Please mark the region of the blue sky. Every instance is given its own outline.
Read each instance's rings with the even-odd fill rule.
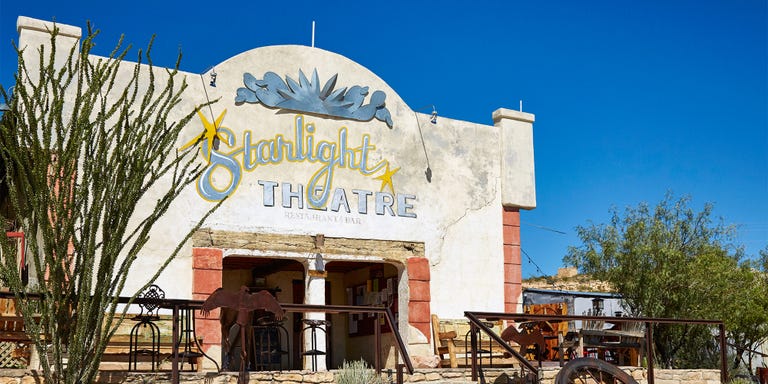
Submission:
[[[500,107],[517,109],[522,99],[524,111],[536,114],[534,133],[538,208],[522,213],[523,277],[555,274],[569,245],[579,245],[574,226],[608,221],[610,208],[658,203],[668,191],[692,197],[694,208],[714,202],[716,215],[739,227],[738,243],[752,256],[768,244],[768,12],[766,0],[678,1],[513,1],[433,2],[415,1],[359,2],[310,1],[190,2],[183,3],[136,0],[122,4],[100,1],[1,1],[0,6],[0,85],[10,86],[16,62],[10,41],[17,39],[16,18],[21,15],[85,27],[87,19],[100,31],[96,53],[107,55],[121,34],[136,47],[144,47],[153,33],[157,36],[153,49],[155,65],[172,66],[180,48],[182,70],[200,72],[243,51],[266,45],[311,44],[311,23],[316,20],[316,46],[348,57],[379,75],[413,108],[434,104],[442,116],[492,125],[491,112]]]

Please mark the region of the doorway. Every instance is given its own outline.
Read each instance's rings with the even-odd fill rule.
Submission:
[[[273,258],[246,256],[228,256],[223,258],[222,267],[222,288],[231,291],[236,291],[242,286],[248,287],[251,293],[266,290],[281,303],[292,303],[292,280],[303,279],[304,273],[304,265],[296,260],[285,258]],[[246,366],[247,370],[263,370],[294,369],[295,361],[292,355],[292,336],[290,331],[295,313],[287,313],[282,322],[267,321],[255,311],[247,335],[250,339],[247,346],[249,359]],[[221,362],[231,370],[238,370],[241,364],[240,359],[241,343],[239,326],[232,324],[232,316],[227,316],[222,311],[221,322],[222,342]],[[279,355],[255,356],[262,355],[258,351],[265,348],[271,351],[283,351]],[[264,347],[265,339],[270,345]]]

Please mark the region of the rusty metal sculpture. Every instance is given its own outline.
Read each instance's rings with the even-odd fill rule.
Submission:
[[[537,354],[541,354],[545,351],[546,345],[545,339],[541,331],[538,327],[530,327],[524,328],[522,332],[518,331],[515,325],[509,325],[501,334],[501,339],[507,342],[513,341],[520,346],[519,354],[523,356],[526,355],[528,346],[532,345],[536,346]]]
[[[243,331],[250,325],[251,312],[258,310],[264,310],[273,313],[276,320],[281,321],[285,314],[285,312],[275,297],[268,292],[264,290],[251,294],[247,286],[241,286],[240,290],[236,292],[227,291],[222,288],[215,290],[204,302],[201,308],[201,312],[203,316],[207,316],[214,308],[228,308],[237,311],[236,324],[240,326],[241,344],[241,356],[240,373],[238,382],[243,383],[247,383],[247,377],[245,374],[245,367],[247,359],[246,332]]]

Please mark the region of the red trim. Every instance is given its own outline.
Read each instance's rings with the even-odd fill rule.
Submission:
[[[193,296],[196,299],[206,299],[214,290],[222,285],[223,271],[223,250],[219,248],[205,248],[193,247],[192,251],[193,267],[193,282],[192,286]],[[221,345],[222,340],[221,325],[218,319],[218,309],[209,314],[208,318],[198,317],[196,327],[197,336],[203,336],[203,350],[208,352],[213,345]]]
[[[422,332],[428,341],[431,341],[430,324],[431,309],[430,280],[431,280],[429,263],[427,259],[423,257],[412,257],[407,260],[406,266],[409,282],[409,290],[410,292],[408,305],[409,309],[409,324]]]
[[[502,228],[503,238],[504,260],[503,268],[504,274],[504,304],[505,312],[514,312],[518,304],[518,299],[521,293],[522,289],[521,281],[522,277],[522,269],[520,255],[521,251],[520,246],[521,242],[520,237],[520,213],[518,208],[508,207],[503,207],[502,216]]]

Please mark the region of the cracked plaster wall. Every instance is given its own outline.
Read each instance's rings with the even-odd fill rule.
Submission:
[[[179,116],[206,101],[206,90],[210,99],[221,99],[206,114],[208,121],[223,115],[222,126],[232,132],[232,145],[223,145],[220,152],[233,151],[243,145],[246,131],[250,132],[252,141],[273,139],[278,136],[291,140],[298,113],[282,111],[254,104],[235,105],[234,97],[238,87],[242,87],[244,72],[259,77],[270,71],[297,79],[301,69],[307,76],[317,69],[321,84],[337,73],[337,88],[359,85],[383,91],[394,123],[393,129],[375,119],[365,122],[305,114],[305,121],[313,123],[315,143],[323,141],[340,145],[342,131],[347,132],[348,148],[360,147],[365,137],[370,139],[369,165],[386,161],[394,172],[391,191],[379,178],[384,168],[368,176],[350,168],[336,167],[332,187],[344,189],[351,207],[351,213],[314,210],[296,200],[287,208],[283,207],[280,192],[275,193],[274,206],[266,206],[262,181],[273,181],[294,188],[307,183],[323,164],[309,161],[262,164],[241,173],[242,179],[227,201],[204,223],[207,230],[240,233],[303,235],[323,234],[329,238],[366,239],[420,243],[431,267],[431,311],[443,317],[461,317],[464,310],[502,311],[504,307],[502,205],[535,208],[532,135],[533,115],[504,110],[489,117],[496,125],[479,124],[438,116],[437,124],[431,124],[429,115],[413,111],[400,96],[381,79],[363,66],[335,53],[304,46],[274,46],[258,48],[244,52],[216,65],[217,87],[209,87],[198,73],[185,73],[189,87],[178,110]],[[183,192],[167,214],[157,224],[150,240],[140,255],[126,291],[137,290],[213,203],[204,200],[193,186]],[[415,218],[375,213],[373,204],[369,202],[367,213],[358,213],[352,190],[386,191],[409,195]],[[160,279],[168,297],[192,298],[192,243],[188,240]],[[203,122],[195,116],[179,138],[179,148],[203,130]],[[149,212],[159,195],[158,188],[170,180],[162,179],[147,194],[137,212]],[[44,41],[38,28],[25,30],[25,41]],[[133,69],[132,63],[125,63],[118,81],[125,81]],[[219,171],[212,181],[225,186],[231,177]],[[164,70],[156,71],[158,83],[164,80]],[[432,173],[431,181],[424,175],[428,165]]]

